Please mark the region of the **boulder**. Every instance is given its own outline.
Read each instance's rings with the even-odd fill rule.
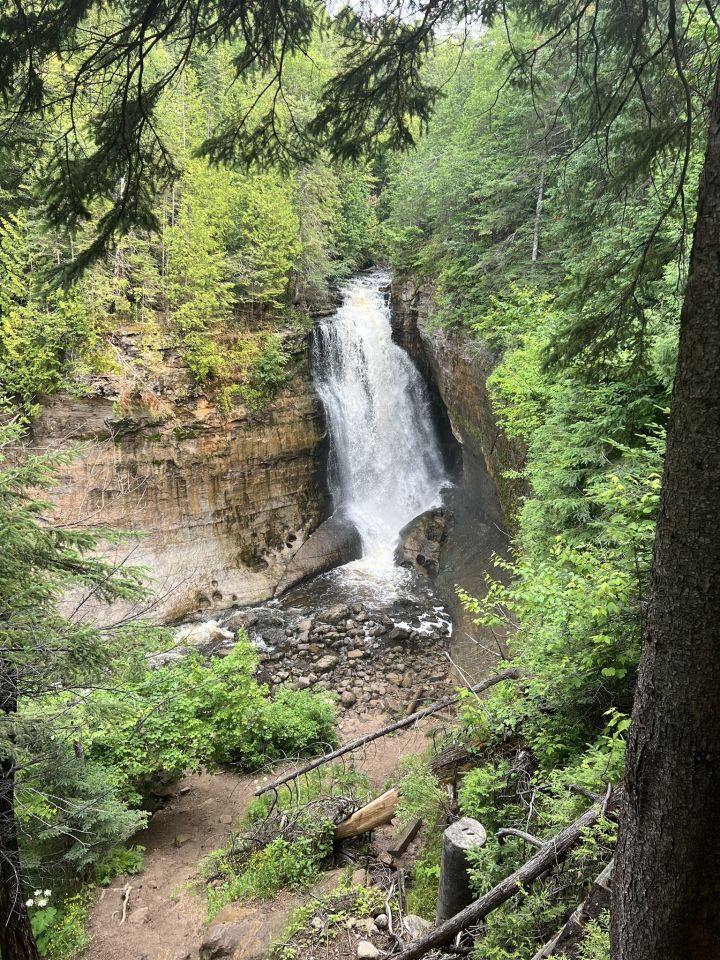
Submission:
[[[417,915],[407,914],[403,920],[403,927],[408,937],[412,940],[416,940],[421,938],[430,932],[434,925],[429,921]]]
[[[395,561],[401,566],[413,569],[417,572],[426,576],[434,576],[438,571],[441,552],[447,537],[447,525],[448,519],[444,507],[424,512],[412,520],[401,530],[399,542],[395,552]]]
[[[380,950],[373,944],[370,941],[362,940],[358,942],[357,951],[357,957],[361,960],[375,960],[381,956]]]
[[[331,653],[322,657],[315,663],[314,668],[319,672],[323,673],[331,671],[339,662],[339,658]]]
[[[341,604],[327,609],[323,611],[319,614],[319,618],[326,624],[339,624],[346,620],[350,611],[349,607]]]
[[[360,557],[362,552],[360,536],[354,525],[345,517],[340,514],[335,514],[320,525],[292,556],[288,562],[283,575],[279,580],[275,592],[275,596],[280,596],[291,587],[301,581],[329,570]]]
[[[257,906],[230,904],[219,913],[207,931],[200,949],[199,960],[263,960],[274,942],[280,938],[294,910],[298,907],[300,900],[295,896],[289,896],[285,899],[273,902],[271,911],[265,903]]]

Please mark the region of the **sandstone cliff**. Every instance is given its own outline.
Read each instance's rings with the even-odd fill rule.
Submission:
[[[175,350],[140,346],[132,332],[115,334],[114,343],[123,371],[93,378],[81,396],[57,395],[46,402],[32,427],[35,447],[68,448],[82,441],[79,456],[61,470],[54,494],[56,517],[66,523],[106,527],[138,533],[138,541],[112,548],[115,557],[148,567],[152,574],[151,617],[166,620],[272,597],[291,559],[322,519],[326,509],[322,469],[322,448],[325,432],[321,409],[310,385],[307,334],[287,335],[284,346],[292,353],[290,382],[267,407],[257,414],[237,402],[224,412],[214,399],[194,386]]]
[[[449,521],[446,535],[442,543],[436,586],[444,595],[451,609],[455,628],[452,649],[454,660],[464,673],[476,680],[487,674],[503,651],[503,634],[486,628],[478,628],[456,598],[455,589],[459,584],[473,596],[483,596],[487,588],[486,575],[504,577],[493,565],[493,555],[507,556],[508,532],[511,528],[519,497],[525,493],[523,481],[505,477],[505,471],[522,469],[524,452],[520,446],[508,440],[497,423],[486,383],[498,359],[492,352],[460,331],[448,330],[432,324],[432,288],[419,288],[406,279],[393,283],[392,298],[394,336],[408,351],[438,394],[452,432],[460,447],[460,463],[455,486],[447,496]]]
[[[499,358],[490,348],[459,330],[443,328],[432,323],[433,292],[430,286],[419,287],[409,280],[400,280],[393,285],[392,296],[394,331],[397,338],[436,385],[456,437],[462,446],[465,471],[473,471],[475,485],[486,485],[485,474],[492,480],[501,504],[505,521],[511,525],[519,497],[526,492],[523,480],[507,478],[504,473],[523,469],[524,452],[520,444],[509,440],[497,423],[486,383]],[[474,464],[473,459],[482,461],[482,465]]]

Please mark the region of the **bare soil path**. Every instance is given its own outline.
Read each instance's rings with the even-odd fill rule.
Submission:
[[[206,912],[205,897],[194,886],[200,875],[200,863],[213,850],[223,845],[231,828],[247,813],[258,777],[223,773],[188,776],[182,784],[182,792],[152,818],[148,827],[133,840],[145,846],[145,869],[139,876],[118,878],[104,891],[93,909],[90,924],[91,944],[82,960],[185,960],[197,957],[202,938]],[[395,774],[403,756],[424,751],[428,723],[379,740],[351,756],[356,766],[365,771],[374,786],[380,787]],[[343,743],[383,726],[389,719],[382,712],[344,718],[338,735]],[[127,882],[131,885],[126,922],[120,923],[123,890]]]

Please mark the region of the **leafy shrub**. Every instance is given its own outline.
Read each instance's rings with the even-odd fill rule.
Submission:
[[[247,383],[241,389],[241,394],[246,403],[254,410],[260,409],[268,404],[276,395],[279,390],[287,381],[287,367],[289,360],[288,354],[284,351],[282,338],[276,334],[270,334],[264,338],[259,354],[252,362],[247,377]]]
[[[80,893],[66,898],[57,906],[47,905],[38,909],[30,908],[32,930],[41,956],[53,960],[73,960],[89,945],[89,938],[85,930],[90,904],[88,897]]]
[[[610,922],[609,913],[605,912],[597,919],[587,925],[585,937],[579,949],[578,960],[610,960],[610,950],[609,927]]]
[[[307,835],[291,842],[278,838],[250,857],[247,863],[239,873],[235,873],[231,865],[220,856],[219,862],[222,879],[218,886],[208,888],[208,910],[211,918],[227,903],[238,900],[267,899],[283,888],[305,888],[318,878],[321,863],[333,850],[334,823],[325,821],[315,824],[314,828],[307,824]]]
[[[430,832],[421,851],[413,863],[412,878],[412,883],[408,892],[408,907],[411,912],[434,922],[436,911],[440,874],[440,861],[442,842],[442,834],[438,829]]]
[[[101,886],[108,886],[115,878],[124,874],[131,875],[139,874],[144,868],[144,852],[145,848],[141,845],[133,845],[129,847],[118,847],[111,850],[95,864],[95,880]]]
[[[426,829],[431,830],[436,826],[445,805],[446,795],[439,781],[431,772],[426,758],[419,756],[404,757],[403,764],[406,771],[399,784],[400,799],[397,810],[397,816],[402,823],[408,823],[418,817],[424,821]]]
[[[298,691],[281,691],[271,700],[266,687],[257,684],[253,677],[258,659],[246,636],[241,638],[227,657],[213,659],[207,667],[199,655],[192,654],[176,665],[144,674],[123,696],[98,697],[104,708],[104,720],[89,731],[91,755],[104,764],[121,770],[127,783],[141,794],[155,777],[178,778],[188,770],[229,764],[251,771],[274,759],[315,750],[335,740],[334,726],[335,714],[331,703],[321,695]]]

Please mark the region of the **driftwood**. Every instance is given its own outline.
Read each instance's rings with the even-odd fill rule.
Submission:
[[[259,796],[307,773],[345,754],[353,751],[375,740],[411,725],[455,703],[458,698],[457,694],[442,699],[404,718],[357,739],[294,770],[255,790],[255,795]],[[470,692],[481,693],[501,681],[511,679],[518,680],[524,675],[519,668],[511,668],[500,672],[469,688]]]
[[[594,825],[603,813],[603,808],[613,807],[619,802],[621,790],[616,788],[602,807],[598,802],[589,808],[571,824],[542,846],[538,853],[517,870],[479,899],[439,926],[426,936],[415,941],[394,957],[394,960],[416,960],[432,950],[449,944],[457,934],[482,920],[491,912],[503,904],[522,888],[532,883],[548,870],[560,862],[580,839],[585,829]]]
[[[591,920],[595,919],[610,905],[612,877],[615,862],[611,860],[591,886],[586,898],[557,933],[553,937],[533,958],[533,960],[547,960],[553,956],[575,957],[580,944],[585,937],[587,925]]]
[[[335,839],[343,839],[360,835],[368,832],[376,827],[391,821],[395,813],[400,797],[398,789],[390,789],[355,812],[347,819],[338,824],[335,829]]]

